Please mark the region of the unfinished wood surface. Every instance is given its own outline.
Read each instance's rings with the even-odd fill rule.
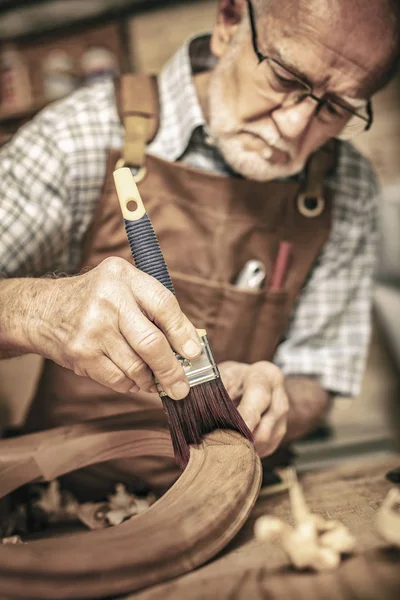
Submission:
[[[400,597],[400,552],[391,550],[375,529],[374,521],[378,510],[392,484],[385,479],[386,471],[400,464],[400,456],[396,455],[369,462],[362,461],[332,469],[309,473],[300,479],[310,511],[325,518],[342,521],[357,540],[357,550],[353,556],[343,561],[337,570],[327,573],[295,572],[281,548],[275,544],[256,541],[253,534],[254,523],[261,515],[268,514],[293,524],[288,494],[284,492],[275,496],[265,496],[262,490],[252,513],[239,534],[216,560],[193,572],[172,581],[129,596],[129,600],[230,600],[396,600]]]
[[[261,481],[261,465],[251,443],[235,432],[219,430],[208,435],[200,446],[192,448],[188,466],[176,483],[147,511],[115,527],[13,546],[0,546],[0,596],[16,598],[54,599],[107,597],[139,589],[185,573],[213,557],[234,537],[246,520],[257,498]],[[154,420],[154,411],[96,420],[0,442],[0,497],[29,481],[47,481],[72,470],[101,461],[130,456],[173,456],[168,431]]]

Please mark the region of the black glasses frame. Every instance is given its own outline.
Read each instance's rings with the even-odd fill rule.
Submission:
[[[318,97],[312,92],[308,83],[304,81],[273,57],[267,55],[263,55],[258,49],[257,34],[254,11],[251,1],[247,0],[250,22],[252,38],[252,45],[259,62],[270,61],[276,64],[281,68],[286,71],[295,79],[308,90],[303,99],[309,97],[317,102],[316,114],[318,114],[327,101],[326,99]],[[333,104],[337,104],[339,107],[353,115],[365,121],[366,125],[364,131],[368,131],[371,127],[373,122],[373,112],[371,100],[368,100],[366,105],[367,117],[348,107],[335,100],[330,100]]]

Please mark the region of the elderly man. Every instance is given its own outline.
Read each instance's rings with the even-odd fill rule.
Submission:
[[[398,52],[398,3],[387,0],[366,3],[359,0],[221,0],[212,36],[197,36],[184,45],[161,73],[157,83],[146,77],[125,77],[119,84],[97,83],[48,108],[24,127],[1,152],[1,223],[0,348],[3,357],[32,351],[48,358],[28,419],[29,428],[44,427],[157,404],[152,372],[174,399],[185,397],[189,387],[170,347],[189,358],[198,355],[198,344],[192,323],[208,330],[225,384],[253,433],[260,456],[271,454],[285,437],[289,440],[308,432],[327,410],[332,396],[358,394],[363,372],[370,329],[371,286],[376,240],[376,180],[370,164],[345,140],[370,128],[372,120],[371,96],[391,78]],[[167,290],[129,264],[129,252],[111,176],[116,164],[131,166],[158,235],[176,287],[179,304]],[[234,282],[252,259],[260,260],[267,270],[264,285],[256,291],[238,289]],[[273,273],[282,247],[290,248],[290,260],[277,285],[272,284]],[[62,272],[74,277],[41,277]]]

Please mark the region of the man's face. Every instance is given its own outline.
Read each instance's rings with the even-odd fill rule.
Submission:
[[[281,104],[286,95],[285,86],[292,85],[278,80],[283,72],[278,68],[261,77],[260,66],[252,44],[248,15],[245,11],[242,23],[223,50],[212,41],[212,49],[220,58],[210,77],[209,92],[209,119],[210,131],[228,163],[239,173],[249,178],[263,181],[291,175],[300,171],[310,155],[330,138],[339,135],[344,125],[343,118],[328,124],[315,115],[316,103],[311,97],[290,106]],[[275,58],[292,72],[308,82],[317,96],[333,98],[355,109],[365,110],[366,100],[373,90],[373,83],[389,51],[385,38],[385,28],[377,23],[374,11],[361,22],[353,3],[343,1],[282,0],[273,3],[267,14],[258,15],[255,11],[258,48],[261,53]]]

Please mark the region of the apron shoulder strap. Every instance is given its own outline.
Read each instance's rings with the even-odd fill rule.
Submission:
[[[310,207],[315,207],[314,211],[318,213],[318,207],[322,208],[325,203],[325,181],[330,172],[336,167],[339,149],[337,140],[331,139],[310,157],[306,169],[306,180],[300,195],[300,205],[303,205],[306,211],[307,202]]]
[[[159,124],[159,105],[157,80],[155,76],[128,73],[121,76],[116,83],[116,96],[119,115],[125,131],[124,136],[123,161],[125,165],[140,168],[144,162],[147,144],[155,137]]]

